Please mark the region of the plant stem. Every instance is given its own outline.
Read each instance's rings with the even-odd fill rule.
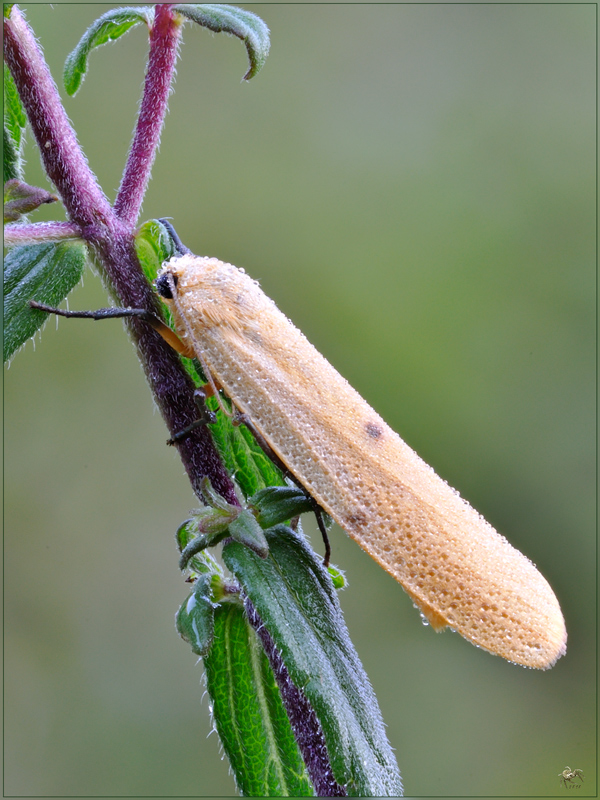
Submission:
[[[157,5],[154,24],[150,33],[150,50],[141,109],[114,209],[110,205],[89,167],[68,120],[42,53],[18,8],[14,6],[4,22],[5,56],[25,109],[48,176],[60,195],[69,217],[69,222],[42,223],[38,225],[12,225],[6,229],[8,244],[18,244],[80,237],[90,245],[108,289],[120,306],[144,309],[161,317],[160,303],[140,268],[134,248],[134,228],[142,203],[161,134],[176,60],[181,24],[171,12],[171,4]],[[297,742],[316,793],[320,796],[346,796],[346,791],[334,780],[321,725],[301,690],[294,685],[275,645],[248,599],[246,608],[250,622],[257,632],[275,675]],[[153,394],[172,436],[191,425],[197,416],[193,384],[175,352],[146,324],[135,318],[124,322],[135,344]],[[208,477],[214,489],[232,505],[239,505],[233,484],[218,455],[207,427],[195,428],[176,445],[193,487],[200,498],[203,479]]]
[[[4,246],[10,247],[21,245],[82,238],[82,230],[78,225],[67,222],[52,221],[40,223],[22,224],[9,224],[4,226]]]
[[[56,87],[40,49],[19,8],[13,5],[9,18],[4,18],[4,58],[11,72],[27,114],[48,177],[56,187],[71,220],[82,226],[106,220],[112,215],[110,205],[89,168],[63,107]]]
[[[171,4],[161,4],[156,7],[155,19],[150,34],[150,49],[142,101],[134,135],[120,187],[115,201],[114,210],[118,217],[126,223],[135,224],[141,207],[159,142],[167,109],[168,97],[173,77],[182,25],[173,15],[170,10]]]
[[[58,92],[38,45],[18,8],[14,5],[9,17],[4,19],[4,46],[5,58],[18,90],[47,173],[61,197],[70,219],[90,246],[108,290],[120,306],[144,309],[162,317],[159,301],[139,266],[134,246],[134,222],[118,219],[89,168],[62,106]],[[147,325],[134,318],[124,323],[134,342],[156,402],[172,436],[195,422],[196,410],[193,384],[175,352]],[[207,475],[215,489],[230,503],[239,505],[233,485],[221,461],[206,427],[200,427],[178,443],[179,452],[193,488],[201,499],[201,482]],[[160,67],[160,60],[155,57],[156,70]]]

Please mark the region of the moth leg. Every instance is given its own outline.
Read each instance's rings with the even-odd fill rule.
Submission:
[[[310,502],[314,505],[313,509],[317,522],[325,547],[325,552],[323,560],[323,565],[326,569],[329,567],[331,554],[331,548],[329,539],[322,514],[322,509],[310,495],[308,495]]]
[[[167,441],[167,445],[172,446],[184,438],[195,429],[202,426],[216,423],[216,414],[207,408],[205,401],[212,393],[203,388],[194,390],[194,398],[199,411],[199,418],[192,423],[176,433]]]
[[[56,308],[30,300],[29,304],[31,308],[69,318],[87,318],[97,320],[115,318],[137,317],[145,322],[158,332],[165,341],[175,350],[182,355],[189,357],[194,357],[195,353],[179,339],[176,333],[169,328],[166,324],[155,315],[143,309],[113,307],[100,309],[93,311],[70,311]]]
[[[268,444],[252,423],[246,414],[238,412],[232,421],[234,425],[244,424],[251,432],[259,446],[267,456],[280,470],[284,476],[288,478],[298,486],[306,495],[312,507],[325,547],[325,553],[323,561],[323,565],[327,568],[329,566],[331,554],[331,547],[327,532],[323,518],[323,509],[298,480],[290,471]]]

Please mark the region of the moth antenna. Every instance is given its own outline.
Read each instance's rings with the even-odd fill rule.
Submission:
[[[166,228],[169,233],[177,251],[181,255],[192,254],[192,251],[183,244],[179,236],[175,230],[173,225],[168,219],[164,218],[159,218],[159,222]]]

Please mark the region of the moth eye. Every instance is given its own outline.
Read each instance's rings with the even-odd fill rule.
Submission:
[[[164,273],[159,277],[158,277],[155,284],[158,294],[165,299],[173,299],[171,279],[175,287],[178,282],[178,277],[171,273]]]

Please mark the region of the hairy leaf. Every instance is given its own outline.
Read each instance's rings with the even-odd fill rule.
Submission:
[[[262,558],[268,557],[268,545],[263,530],[252,513],[247,509],[243,509],[239,516],[230,525],[228,530],[232,538],[250,549]]]
[[[215,424],[210,425],[210,430],[220,455],[228,471],[237,482],[246,498],[252,496],[259,490],[272,485],[281,485],[285,483],[279,470],[264,453],[257,443],[249,430],[244,425],[234,426],[231,419],[221,411],[217,415]],[[210,409],[216,411],[219,407],[215,398],[210,398],[208,404]],[[221,401],[228,406],[227,401]]]
[[[12,179],[21,178],[23,170],[22,165],[21,152],[23,141],[23,131],[26,125],[26,116],[16,87],[10,72],[5,62],[3,77],[4,117],[3,152],[3,178],[4,182]]]
[[[42,326],[48,316],[45,312],[30,308],[29,304],[30,300],[54,306],[58,305],[67,295],[80,279],[86,262],[86,247],[80,242],[69,242],[37,244],[16,247],[7,254],[4,265],[4,361],[10,358],[15,351]]]
[[[193,652],[202,657],[207,654],[213,642],[214,634],[214,607],[212,595],[212,574],[201,574],[194,583],[194,590],[183,603],[176,615],[176,627],[180,636],[189,643]]]
[[[223,32],[234,35],[245,43],[249,60],[250,66],[242,80],[249,80],[257,74],[263,66],[268,55],[270,46],[269,30],[265,23],[256,15],[246,10],[231,6],[216,4],[175,4],[172,10],[214,32]]]
[[[330,577],[333,585],[336,590],[341,590],[347,587],[348,583],[345,574],[345,572],[336,566],[330,564],[327,568]]]
[[[119,38],[131,28],[140,22],[144,22],[151,28],[154,16],[153,8],[140,6],[141,7],[124,7],[109,10],[95,21],[86,31],[75,48],[66,59],[63,77],[65,88],[69,95],[73,95],[78,91],[87,70],[87,62],[91,50],[102,45]]]
[[[270,486],[259,491],[249,499],[249,506],[255,510],[259,524],[265,529],[281,523],[286,522],[295,517],[314,510],[314,505],[306,492],[297,487],[283,486]]]
[[[223,547],[223,558],[243,587],[274,641],[295,685],[301,688],[316,713],[322,727],[336,781],[345,786],[349,796],[398,796],[402,791],[401,779],[393,753],[387,739],[381,714],[373,691],[348,634],[334,588],[327,572],[300,536],[284,525],[265,532],[271,554],[265,561],[233,541]]]
[[[170,259],[176,252],[168,230],[159,220],[153,219],[144,223],[136,232],[134,242],[137,256],[143,271],[149,281],[154,282],[164,262]]]
[[[15,180],[22,176],[22,164],[19,153],[9,132],[5,124],[3,127],[3,179],[5,183],[10,180]]]
[[[203,574],[208,573],[222,575],[222,570],[214,557],[210,554],[208,550],[202,550],[191,558],[188,563],[188,568],[197,574]],[[197,518],[193,517],[185,521],[179,527],[175,536],[177,545],[180,553],[194,540],[198,537],[198,527]]]
[[[242,606],[236,603],[224,603],[215,611],[213,646],[204,659],[207,691],[210,697],[215,725],[234,774],[240,793],[245,796],[312,796],[312,790],[271,669],[256,635],[246,619]]]
[[[22,129],[25,128],[27,121],[25,112],[23,107],[15,84],[9,69],[5,62],[4,67],[4,82],[3,86],[4,102],[4,123],[8,130],[16,147],[20,147],[22,135]]]

